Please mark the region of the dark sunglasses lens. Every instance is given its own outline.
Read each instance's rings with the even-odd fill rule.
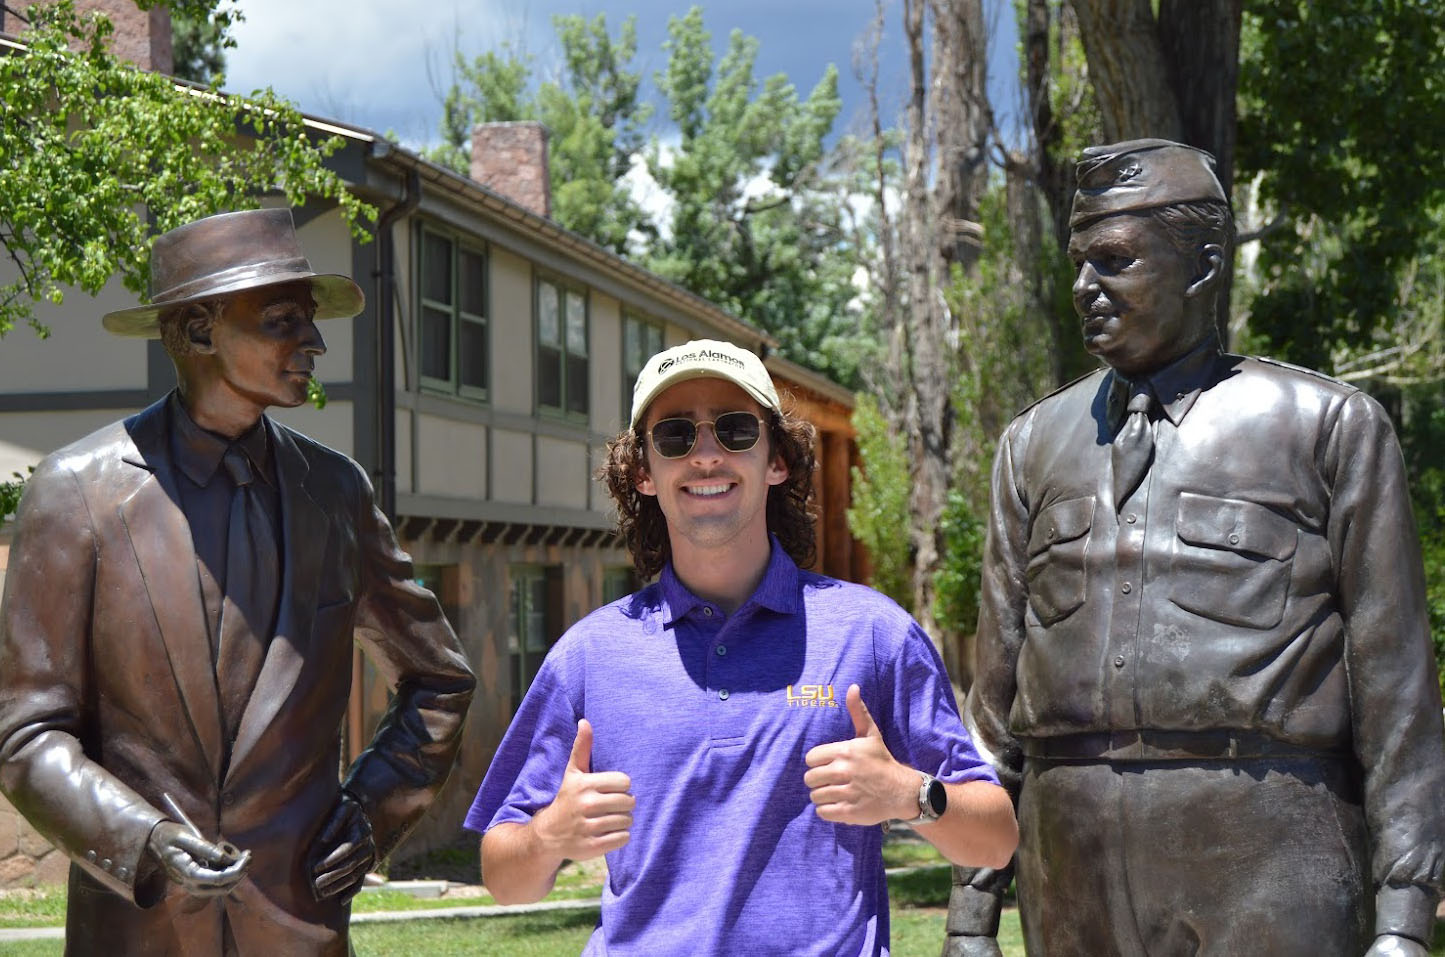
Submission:
[[[689,420],[678,418],[660,420],[652,427],[651,434],[653,445],[658,454],[665,458],[678,458],[687,454],[692,448],[695,442],[697,433],[695,424]]]
[[[719,445],[731,452],[740,452],[749,450],[756,444],[760,436],[760,422],[756,416],[747,412],[733,412],[720,415],[713,426]]]

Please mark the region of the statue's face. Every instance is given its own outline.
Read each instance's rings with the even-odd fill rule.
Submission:
[[[1086,349],[1126,376],[1152,372],[1188,352],[1208,334],[1212,321],[1207,309],[1186,309],[1186,302],[1199,271],[1199,263],[1181,254],[1160,225],[1147,215],[1121,213],[1097,220],[1072,233],[1068,250],[1078,272],[1072,289],[1075,308],[1082,321],[1082,333]]]
[[[327,350],[313,319],[316,309],[307,283],[299,282],[245,291],[230,299],[210,332],[216,368],[226,391],[238,401],[263,409],[270,406],[293,407],[305,401],[316,357]]]

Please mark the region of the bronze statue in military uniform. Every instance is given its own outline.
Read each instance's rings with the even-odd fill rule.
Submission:
[[[1424,955],[1431,936],[1445,850],[1445,747],[1421,563],[1400,450],[1384,411],[1361,390],[1305,369],[1221,352],[1213,327],[1215,292],[1232,243],[1233,221],[1208,153],[1165,141],[1141,140],[1088,150],[1079,166],[1069,250],[1078,272],[1072,292],[1086,348],[1108,365],[1037,402],[1011,422],[998,445],[983,577],[976,682],[968,695],[967,720],[1017,799],[1022,842],[1016,860],[1021,919],[1030,955],[1073,955]],[[948,954],[995,953],[996,892],[1007,876],[982,873],[955,884]]]
[[[315,274],[299,248],[289,209],[223,213],[159,236],[152,250],[152,304],[106,315],[105,328],[119,335],[161,337],[177,368],[179,388],[152,406],[50,455],[35,472],[20,507],[0,614],[0,788],[37,829],[70,856],[66,952],[89,955],[346,955],[350,900],[372,864],[390,851],[420,818],[451,769],[475,679],[435,598],[419,586],[357,463],[264,416],[265,408],[303,403],[316,357],[326,351],[315,321],[359,313],[363,294],[348,277]],[[350,686],[353,640],[359,641],[396,693],[370,746],[339,782],[340,732]]]

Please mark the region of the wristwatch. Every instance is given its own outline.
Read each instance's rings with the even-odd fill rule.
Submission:
[[[936,821],[945,813],[947,806],[947,794],[944,784],[927,773],[921,772],[922,781],[918,794],[919,816],[904,823],[914,825]]]

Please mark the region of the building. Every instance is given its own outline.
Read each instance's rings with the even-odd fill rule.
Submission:
[[[545,130],[533,123],[477,128],[471,177],[460,176],[368,131],[311,118],[313,130],[345,140],[330,164],[381,214],[370,243],[355,242],[334,206],[295,210],[299,235],[314,269],[353,275],[367,294],[366,310],[354,319],[321,323],[329,351],[316,364],[328,404],[280,412],[276,418],[357,459],[369,473],[421,580],[439,596],[480,677],[459,766],[433,811],[399,855],[413,854],[451,842],[514,710],[550,644],[582,614],[636,587],[628,555],[613,536],[606,492],[590,478],[607,439],[625,424],[633,380],[648,355],[698,336],[727,339],[763,355],[780,387],[819,429],[820,570],[845,578],[864,578],[867,560],[846,529],[850,466],[855,462],[849,393],[827,379],[775,356],[767,335],[702,299],[560,227],[549,218]],[[117,281],[93,299],[74,292],[62,306],[36,310],[53,335],[45,341],[18,329],[0,343],[0,479],[35,463],[45,454],[165,395],[175,380],[159,342],[116,339],[100,330],[100,315],[135,302]],[[19,821],[12,842],[6,809],[0,816],[0,885],[16,879],[63,879],[63,864]],[[347,737],[350,753],[367,740],[386,701],[386,690],[357,652]],[[6,563],[8,532],[0,527],[0,576]]]

